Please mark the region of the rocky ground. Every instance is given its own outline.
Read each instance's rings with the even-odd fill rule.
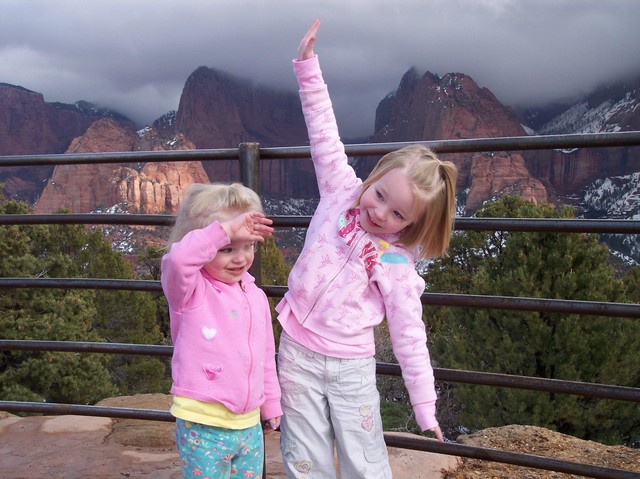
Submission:
[[[619,469],[636,472],[640,479],[640,450],[621,446],[607,446],[591,441],[586,441],[538,427],[513,425],[497,428],[489,428],[473,434],[458,437],[457,441],[462,444],[496,449],[551,458],[603,467]],[[573,475],[508,465],[497,463],[463,458],[457,467],[445,472],[441,478],[446,479],[565,479],[583,477]]]
[[[173,423],[163,422],[76,416],[38,416],[23,418],[0,412],[0,474],[3,479],[79,479],[128,478],[181,479],[179,461],[173,438]],[[484,430],[472,435],[462,436],[457,440],[463,444],[501,449],[635,471],[640,478],[640,450],[606,446],[558,434],[541,428],[526,426],[509,426]],[[389,448],[391,464],[395,477],[418,479],[548,479],[571,478],[575,476],[476,460],[471,460],[417,451]],[[169,395],[149,394],[107,399],[98,404],[103,406],[167,410],[170,403]],[[267,464],[267,478],[272,479],[285,479],[280,457],[278,433],[271,433],[266,438]]]

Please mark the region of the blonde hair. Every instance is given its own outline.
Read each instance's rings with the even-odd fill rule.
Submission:
[[[384,155],[378,162],[368,177],[363,183],[355,205],[359,205],[361,197],[370,186],[392,170],[398,168],[405,169],[407,180],[412,184],[415,201],[413,213],[415,220],[399,234],[399,242],[409,248],[421,247],[419,258],[443,256],[448,248],[452,232],[455,215],[455,199],[457,175],[456,167],[452,162],[439,160],[429,148],[418,144],[408,146]]]
[[[207,184],[196,184],[189,185],[176,216],[175,221],[168,240],[167,250],[169,250],[172,244],[181,240],[186,234],[195,229],[201,229],[216,221],[224,221],[236,215],[250,211],[262,212],[262,206],[258,195],[251,189],[239,183],[223,184],[219,183]]]

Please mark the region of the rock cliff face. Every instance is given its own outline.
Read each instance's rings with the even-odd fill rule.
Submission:
[[[208,178],[200,162],[169,162],[167,163],[119,164],[58,165],[34,208],[37,213],[51,213],[63,208],[78,213],[107,209],[115,205],[122,211],[133,213],[155,214],[162,213],[172,214],[176,212],[184,188],[193,183],[208,182]],[[141,137],[110,119],[103,119],[94,123],[84,135],[73,140],[66,153],[92,153],[97,152],[170,149],[194,149],[193,144],[180,135],[170,145],[164,144],[151,130]]]
[[[101,118],[112,117],[122,125],[132,127],[133,123],[124,117],[108,110],[99,110],[87,102],[79,102],[74,105],[45,102],[43,95],[18,86],[0,83],[0,155],[51,154],[64,153],[73,139],[83,134],[92,123]],[[44,183],[51,175],[53,166],[19,168],[15,167],[0,169],[0,183],[5,183],[5,196],[13,198],[22,199],[31,202],[39,195]]]
[[[503,106],[489,90],[480,87],[469,77],[463,74],[453,73],[440,77],[428,72],[421,76],[413,68],[403,76],[396,94],[385,99],[378,108],[376,118],[376,132],[371,141],[379,142],[524,136],[527,134],[512,109]],[[458,191],[468,190],[466,209],[473,212],[487,199],[506,194],[516,194],[532,201],[549,201],[549,194],[543,183],[532,176],[521,152],[498,152],[500,153],[456,154],[440,155],[441,159],[455,162],[459,172]]]
[[[242,142],[259,142],[262,147],[298,146],[309,143],[297,94],[264,88],[206,67],[199,67],[187,79],[177,111],[166,114],[137,135],[131,122],[111,112],[98,110],[81,101],[75,105],[47,104],[40,94],[15,86],[0,84],[0,154],[24,154],[152,150],[156,149],[235,148]],[[552,110],[532,112],[545,121],[535,124],[523,113],[519,116],[510,108],[503,106],[488,89],[479,87],[467,74],[451,73],[442,77],[428,73],[421,76],[412,68],[403,77],[396,92],[383,100],[378,107],[372,142],[522,136],[527,135],[520,119],[544,134],[575,133],[640,129],[640,85],[622,85],[615,91],[599,91],[572,106],[555,106]],[[52,211],[64,207],[79,212],[118,205],[132,212],[174,212],[184,185],[194,181],[230,181],[239,179],[238,161],[231,160],[159,165],[95,165],[52,167],[0,169],[0,181],[6,184],[4,195],[37,203],[37,211]],[[466,193],[467,212],[472,212],[488,199],[507,193],[520,195],[533,201],[555,201],[557,197],[574,194],[593,180],[608,175],[619,175],[640,169],[640,148],[612,148],[569,151],[517,151],[489,153],[440,155],[456,163],[459,171],[458,191]],[[288,198],[311,198],[317,195],[315,177],[309,160],[261,160],[262,194]],[[367,175],[377,158],[356,159],[358,173],[363,177]]]
[[[252,83],[206,67],[199,67],[190,75],[185,84],[176,117],[176,129],[190,139],[198,149],[217,148],[236,148],[241,142],[258,142],[264,147],[298,146],[309,143],[297,93],[264,88]],[[307,197],[314,192],[309,192],[309,185],[315,185],[312,167],[308,161],[286,160],[261,160],[263,184],[262,192],[298,197]],[[212,181],[239,180],[238,161],[204,161],[204,167]]]

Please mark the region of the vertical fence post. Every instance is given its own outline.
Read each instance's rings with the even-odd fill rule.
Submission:
[[[260,143],[251,142],[239,143],[239,158],[241,182],[246,186],[250,188],[260,195],[260,170],[259,166],[260,156]],[[261,286],[261,258],[260,249],[256,253],[254,262],[249,271],[255,278],[257,286]]]
[[[259,164],[260,158],[259,143],[250,143],[246,142],[239,145],[239,152],[240,174],[241,180],[244,185],[250,188],[260,195],[260,173]],[[255,278],[257,286],[261,286],[261,273],[262,269],[260,248],[255,252],[255,259],[249,271]],[[265,449],[263,463],[263,479],[267,479],[266,460],[267,456],[266,451],[266,437],[263,442]]]

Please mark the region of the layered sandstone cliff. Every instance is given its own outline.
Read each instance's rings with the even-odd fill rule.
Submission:
[[[133,164],[102,164],[58,165],[34,208],[37,213],[51,213],[63,208],[78,213],[109,209],[116,204],[120,211],[148,214],[174,214],[177,210],[184,188],[193,183],[209,182],[208,177],[199,161]],[[148,150],[170,149],[185,150],[194,149],[194,145],[179,134],[171,144],[160,143],[160,139],[139,136],[110,119],[102,119],[91,125],[85,134],[73,140],[67,153],[87,153],[133,151],[139,149],[143,146]]]

